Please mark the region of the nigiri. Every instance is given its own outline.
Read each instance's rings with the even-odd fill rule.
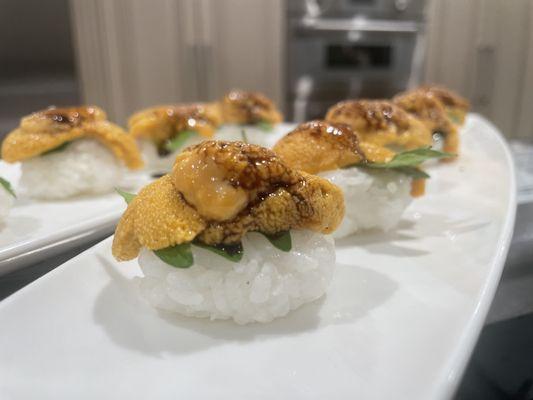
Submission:
[[[0,176],[0,229],[4,222],[14,202],[15,194],[10,182]]]
[[[444,142],[442,147],[444,151],[458,153],[459,149],[459,137],[458,130],[463,124],[469,108],[469,102],[465,99],[443,87],[426,85],[412,90],[401,93],[393,98],[393,102],[403,109],[419,119],[435,134],[442,134],[444,138]]]
[[[268,133],[273,130],[276,124],[282,122],[283,116],[276,106],[273,101],[268,98],[263,94],[258,92],[248,92],[240,90],[232,90],[224,96],[220,102],[221,109],[225,125],[217,135],[217,138],[225,140],[244,140],[254,144],[268,146],[269,142]]]
[[[139,111],[130,117],[128,123],[130,134],[138,140],[143,156],[148,168],[158,171],[167,172],[171,169],[176,156],[183,148],[210,138],[214,135],[216,130],[222,122],[222,116],[219,105],[215,103],[193,103],[183,104],[158,106]]]
[[[337,103],[328,110],[326,115],[325,120],[332,123],[342,123],[351,127],[360,137],[362,141],[380,146],[387,146],[396,150],[409,150],[432,145],[432,133],[423,123],[390,101],[382,100],[348,100]]]
[[[2,158],[9,163],[20,162],[22,172],[19,184],[23,191],[31,197],[46,199],[60,199],[82,194],[97,194],[111,191],[120,181],[124,172],[124,167],[131,169],[140,169],[143,164],[135,142],[122,128],[108,121],[104,111],[94,105],[68,108],[51,108],[36,112],[22,119],[19,127],[8,134],[2,144]]]
[[[424,179],[428,176],[418,168],[425,159],[443,157],[444,153],[436,152],[426,148],[415,149],[398,154],[384,146],[362,140],[357,133],[345,124],[317,120],[302,124],[277,142],[273,150],[286,164],[295,169],[319,175],[340,187],[345,198],[346,210],[342,225],[332,234],[336,238],[341,238],[362,230],[376,228],[386,231],[396,226],[413,197],[421,196],[424,192]]]
[[[145,187],[131,200],[116,229],[112,249],[114,257],[120,261],[137,259],[144,275],[139,282],[140,295],[156,308],[191,316],[215,319],[233,319],[236,323],[267,322],[323,295],[332,276],[335,263],[335,252],[332,239],[324,235],[333,232],[341,221],[344,213],[344,203],[341,190],[324,179],[291,169],[268,149],[241,142],[207,141],[184,150],[177,158],[171,173],[162,177]]]

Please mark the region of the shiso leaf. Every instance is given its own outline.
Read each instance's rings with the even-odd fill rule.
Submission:
[[[249,143],[249,141],[245,130],[243,129],[241,129],[241,133],[242,141],[245,143]]]
[[[398,168],[393,169],[398,172],[413,178],[414,179],[427,179],[431,176],[424,171],[416,167],[400,167]]]
[[[264,131],[269,131],[273,130],[273,124],[269,123],[271,122],[263,121],[259,121],[256,125],[258,128]]]
[[[284,231],[274,234],[268,234],[261,232],[260,233],[267,238],[267,239],[273,246],[282,251],[287,252],[291,251],[292,245],[292,241],[290,231]]]
[[[174,267],[179,268],[188,268],[192,266],[194,261],[190,243],[184,243],[158,250],[154,250],[154,254],[164,262]]]
[[[64,142],[64,143],[56,147],[45,152],[41,154],[43,156],[47,155],[52,154],[63,151],[67,148],[70,143],[71,142]]]
[[[118,188],[115,188],[116,192],[121,196],[123,197],[127,204],[129,204],[136,196],[136,194],[129,193]]]
[[[431,149],[429,146],[407,151],[396,154],[392,160],[386,163],[369,163],[364,166],[371,168],[381,168],[386,169],[417,166],[428,160],[452,157],[456,156],[455,154],[443,152]]]
[[[243,248],[241,242],[231,245],[225,245],[221,244],[217,245],[208,245],[204,243],[198,241],[194,241],[193,244],[198,247],[203,248],[223,257],[230,261],[234,262],[238,262],[242,259],[243,255]]]
[[[186,141],[190,138],[197,134],[197,132],[189,130],[185,130],[187,131],[181,131],[176,134],[173,138],[168,140],[164,145],[165,149],[171,152],[173,152],[181,148]]]
[[[460,124],[460,120],[458,116],[456,114],[449,112],[448,114],[448,118],[455,124],[457,125]]]
[[[15,198],[16,198],[16,195],[14,191],[10,182],[5,179],[1,177],[0,178],[0,184],[9,194]]]
[[[412,177],[416,179],[423,179],[431,177],[428,174],[418,168],[417,167],[425,161],[432,159],[438,159],[442,158],[455,157],[456,154],[434,150],[429,147],[423,147],[416,149],[402,152],[395,155],[393,159],[385,163],[370,163],[372,162],[352,164],[343,168],[347,168],[356,167],[374,169],[385,169],[394,170]]]

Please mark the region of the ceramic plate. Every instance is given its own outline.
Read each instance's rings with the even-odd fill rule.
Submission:
[[[36,201],[19,195],[14,205],[4,223],[0,228],[0,275],[7,273],[63,251],[87,241],[105,237],[113,232],[114,227],[125,207],[124,200],[114,192],[109,194],[94,196],[82,196],[66,200],[56,201]],[[0,167],[1,175],[8,180],[16,187],[20,176],[20,166],[16,164],[8,164],[0,161]],[[149,178],[141,174],[132,174],[127,178],[126,185],[132,187],[139,187],[146,183]]]
[[[141,273],[134,262],[117,264],[110,255],[110,238],[88,250],[0,303],[0,398],[74,398],[78,399],[165,398],[201,399],[206,398],[365,399],[443,399],[451,396],[476,341],[498,282],[512,233],[515,209],[515,188],[513,167],[507,146],[494,127],[479,116],[470,115],[463,131],[463,154],[457,162],[433,166],[427,196],[413,202],[397,230],[385,234],[369,233],[344,239],[337,243],[338,257],[335,276],[327,296],[267,325],[238,326],[231,322],[213,322],[157,313],[138,299],[131,278]]]

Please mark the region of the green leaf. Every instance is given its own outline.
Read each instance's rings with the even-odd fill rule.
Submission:
[[[365,166],[369,168],[373,168],[392,169],[396,168],[417,166],[428,160],[452,157],[456,156],[455,154],[442,152],[441,151],[433,150],[429,147],[426,147],[407,151],[396,154],[392,160],[386,163],[367,163]]]
[[[450,112],[449,111],[448,116],[453,123],[457,125],[459,125],[461,121],[460,120],[458,116],[454,113]]]
[[[56,147],[45,152],[41,154],[43,156],[60,152],[64,151],[68,146],[71,143],[69,142],[64,142],[64,143]]]
[[[425,179],[430,178],[430,175],[425,172],[422,170],[416,167],[401,167],[397,168],[394,168],[393,170],[406,175],[413,178],[414,179]]]
[[[241,129],[241,133],[242,141],[245,143],[249,143],[249,141],[246,133],[244,129]]]
[[[271,122],[263,121],[259,121],[259,122],[255,124],[258,128],[264,131],[272,131],[273,129],[273,124],[269,123]]]
[[[262,232],[258,232],[265,236],[270,243],[276,248],[285,252],[289,252],[292,247],[292,241],[290,231],[284,231],[274,234],[267,234]]]
[[[238,262],[242,259],[243,255],[243,250],[242,243],[239,243],[231,245],[226,245],[222,244],[216,245],[208,245],[204,243],[198,241],[194,241],[193,244],[198,247],[203,248],[223,257],[230,261],[234,262]]]
[[[173,152],[179,149],[183,146],[186,141],[195,135],[197,135],[197,132],[193,131],[180,131],[172,138],[167,141],[164,146],[167,151]]]
[[[194,261],[190,243],[184,243],[154,251],[154,254],[164,262],[174,267],[179,268],[188,268],[193,265]]]
[[[127,204],[129,204],[136,196],[136,194],[129,193],[122,190],[118,188],[115,188],[116,192],[123,197]]]
[[[12,187],[10,182],[5,179],[1,177],[0,178],[0,185],[11,195],[15,198],[16,198],[16,195]]]
[[[425,161],[432,159],[438,159],[442,158],[455,157],[455,154],[443,152],[431,149],[430,147],[424,147],[413,150],[406,151],[396,154],[391,161],[384,163],[372,163],[372,162],[353,164],[349,165],[343,168],[348,168],[355,167],[373,169],[383,169],[394,170],[412,177],[416,179],[423,179],[431,177],[427,173],[417,168],[421,164]]]

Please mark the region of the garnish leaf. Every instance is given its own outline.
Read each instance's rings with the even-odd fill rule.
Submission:
[[[0,178],[0,185],[11,195],[15,198],[16,198],[16,195],[12,187],[10,182],[5,179],[1,177]]]
[[[417,166],[428,160],[452,157],[456,156],[455,154],[443,152],[431,149],[429,146],[407,151],[396,154],[392,160],[386,163],[367,163],[365,166],[369,168],[377,168],[392,169],[404,167],[412,167]]]
[[[461,124],[459,123],[461,122],[459,117],[454,113],[449,112],[448,115],[448,116],[453,123],[457,125]]]
[[[242,243],[239,243],[231,245],[225,245],[221,244],[217,245],[208,245],[204,243],[198,241],[194,241],[193,244],[198,247],[203,248],[223,257],[230,261],[234,262],[238,262],[242,259],[243,255],[243,250]]]
[[[129,193],[118,188],[115,188],[116,192],[123,197],[127,204],[129,204],[136,196],[136,194]]]
[[[292,241],[290,231],[284,231],[274,234],[267,234],[262,232],[258,232],[265,236],[270,243],[276,248],[285,252],[289,252],[292,247]]]
[[[67,148],[70,143],[71,142],[64,142],[64,143],[43,153],[41,154],[42,156],[57,153],[63,151]]]
[[[426,160],[453,157],[457,156],[455,154],[443,152],[431,149],[430,146],[416,149],[402,152],[395,155],[389,162],[383,163],[372,163],[372,162],[353,164],[349,165],[343,168],[357,167],[373,169],[387,169],[396,171],[412,177],[415,179],[425,179],[431,177],[417,167]]]
[[[194,261],[190,243],[184,243],[157,250],[154,250],[154,254],[164,262],[174,267],[179,268],[188,268],[193,265]]]
[[[241,133],[242,141],[245,143],[249,143],[249,141],[245,130],[243,129],[241,129]]]
[[[269,122],[265,121],[259,121],[256,125],[258,128],[264,131],[269,131],[273,130],[273,124]]]
[[[168,140],[164,145],[165,149],[171,152],[175,151],[181,148],[187,140],[195,135],[197,135],[197,132],[188,130],[184,131],[181,131],[176,134],[173,138]]]
[[[430,178],[430,175],[428,174],[424,171],[416,167],[401,167],[393,169],[398,172],[413,178],[414,179],[425,179]]]

